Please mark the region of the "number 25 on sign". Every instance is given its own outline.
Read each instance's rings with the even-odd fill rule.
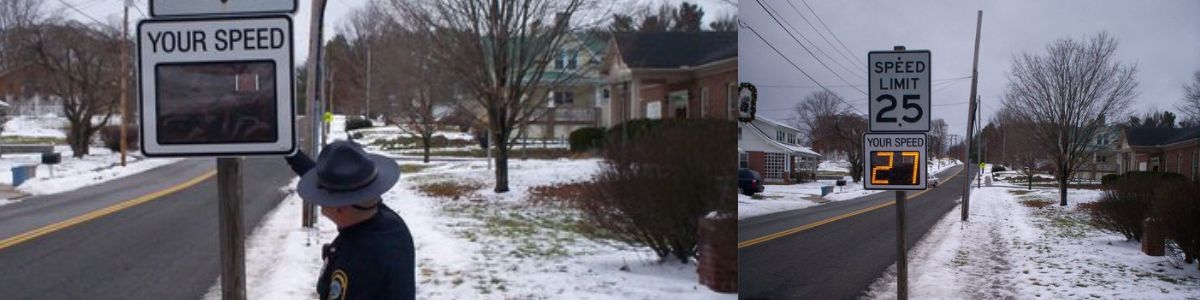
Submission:
[[[929,130],[931,101],[930,81],[931,75],[930,54],[929,50],[916,50],[912,51],[873,51],[869,53],[868,63],[869,103],[869,127],[871,132],[925,132]]]

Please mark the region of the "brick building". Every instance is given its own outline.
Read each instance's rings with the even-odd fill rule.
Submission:
[[[692,118],[712,118],[735,119],[737,114],[735,107],[737,95],[737,32],[654,32],[650,33],[627,33],[615,34],[610,40],[605,52],[602,73],[610,84],[610,100],[603,110],[603,126],[612,126],[631,119]]]
[[[1200,181],[1200,128],[1129,128],[1122,131],[1120,147],[1119,169],[1121,173],[1132,171],[1160,171],[1177,173],[1195,181]]]

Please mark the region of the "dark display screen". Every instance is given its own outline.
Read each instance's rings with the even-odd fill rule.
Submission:
[[[240,61],[172,64],[160,64],[156,66],[157,94],[157,139],[160,144],[217,144],[240,143],[272,143],[278,140],[278,122],[276,112],[276,100],[275,63],[271,61]]]
[[[917,185],[919,180],[919,170],[920,152],[916,151],[871,151],[869,159],[869,178],[872,185]]]

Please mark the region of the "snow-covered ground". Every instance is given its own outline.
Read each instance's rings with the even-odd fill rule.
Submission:
[[[403,175],[399,184],[384,196],[385,202],[402,216],[413,233],[416,248],[418,299],[735,299],[738,295],[718,294],[699,284],[695,264],[660,263],[656,255],[644,248],[632,247],[609,240],[591,238],[565,228],[582,220],[575,212],[532,204],[527,199],[531,187],[587,180],[599,169],[599,160],[510,160],[510,192],[499,196],[491,192],[492,173],[484,161],[436,162],[418,172]],[[333,224],[322,218],[315,233],[299,229],[300,200],[293,194],[271,212],[249,238],[247,244],[248,299],[311,299],[316,297],[314,285],[321,267],[320,246],[337,236]],[[426,196],[418,191],[418,187],[435,182],[451,182],[477,185],[478,189],[464,199],[454,200]],[[214,286],[205,299],[219,299],[219,286]]]
[[[843,176],[847,182],[846,186],[836,187],[836,180],[821,180],[806,183],[783,185],[766,185],[759,199],[738,193],[738,218],[742,219],[771,213],[805,208],[830,202],[854,199],[882,192],[882,190],[864,190],[861,182],[855,183],[850,176]],[[818,170],[825,171],[835,171],[843,167],[847,167],[849,163],[841,162],[822,162]],[[934,164],[929,166],[928,174],[935,174],[958,164],[946,160],[941,166]],[[833,193],[821,197],[821,186],[834,186]]]
[[[3,131],[0,135],[5,136],[37,137],[65,139],[65,134],[63,130],[68,124],[66,118],[49,115],[45,116],[16,116],[4,123],[3,127]]]
[[[12,185],[12,167],[33,165],[37,165],[36,176],[15,188],[17,192],[32,195],[53,194],[72,190],[124,177],[178,161],[178,159],[146,159],[135,150],[130,152],[127,157],[127,165],[119,168],[119,154],[95,144],[89,149],[91,153],[81,158],[74,158],[69,146],[63,145],[54,145],[53,150],[61,154],[61,163],[53,166],[41,164],[41,153],[11,153],[0,156],[0,184]],[[3,136],[21,138],[64,138],[63,129],[67,124],[65,118],[48,115],[39,117],[25,116],[16,116],[4,124]],[[0,200],[0,205],[11,203],[16,201]]]
[[[919,299],[1200,299],[1200,273],[1194,264],[1180,266],[1167,257],[1153,257],[1142,254],[1138,243],[1127,241],[1119,234],[1100,231],[1089,225],[1087,215],[1077,210],[1078,204],[1096,201],[1101,193],[1095,190],[1070,189],[1068,207],[1057,206],[1057,189],[1044,188],[1028,191],[1017,185],[997,181],[992,187],[979,188],[972,192],[970,222],[959,222],[959,208],[952,210],[908,253],[910,297]],[[894,267],[873,284],[867,298],[890,299],[895,297],[896,285]],[[1043,201],[1050,203],[1041,209],[1028,205]]]
[[[128,153],[126,167],[119,167],[119,154],[108,149],[100,147],[94,147],[89,150],[91,154],[78,158],[72,157],[72,151],[66,146],[56,146],[55,151],[62,153],[62,163],[55,165],[39,165],[36,173],[37,177],[29,180],[16,188],[20,191],[33,195],[51,194],[74,190],[83,187],[93,185],[128,176],[179,161],[175,158],[163,158],[147,159],[135,152]],[[12,166],[38,164],[40,160],[40,154],[9,154],[0,159],[0,170],[10,170]],[[11,182],[13,172],[9,171],[0,176],[0,182]]]

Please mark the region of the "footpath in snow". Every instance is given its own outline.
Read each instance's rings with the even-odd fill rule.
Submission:
[[[916,299],[1200,299],[1200,274],[1195,265],[1181,265],[1169,257],[1153,257],[1142,254],[1139,243],[1128,241],[1119,234],[1101,231],[1088,224],[1088,215],[1077,210],[1079,204],[1096,201],[1101,193],[1097,190],[1071,189],[1067,207],[1059,207],[1057,189],[1044,188],[1028,190],[1021,186],[998,182],[992,186],[975,189],[972,193],[969,222],[961,222],[958,208],[951,211],[908,253],[910,297]],[[896,286],[894,266],[873,285],[866,298],[891,299],[895,297]]]
[[[661,262],[649,249],[632,247],[614,241],[593,238],[567,229],[583,220],[577,213],[528,202],[529,188],[586,180],[599,169],[600,160],[510,160],[510,192],[498,195],[491,192],[491,172],[484,161],[438,162],[427,164],[401,163],[405,172],[396,187],[384,195],[384,202],[403,217],[413,234],[416,250],[418,299],[735,299],[737,295],[719,294],[698,283],[695,263]],[[248,299],[312,299],[316,297],[315,284],[321,268],[320,245],[331,241],[337,235],[334,225],[322,217],[315,232],[299,228],[301,200],[292,194],[264,219],[247,239],[247,271]],[[420,187],[440,183],[472,186],[473,192],[459,199],[426,196]],[[219,299],[219,286],[215,284],[204,299]]]

